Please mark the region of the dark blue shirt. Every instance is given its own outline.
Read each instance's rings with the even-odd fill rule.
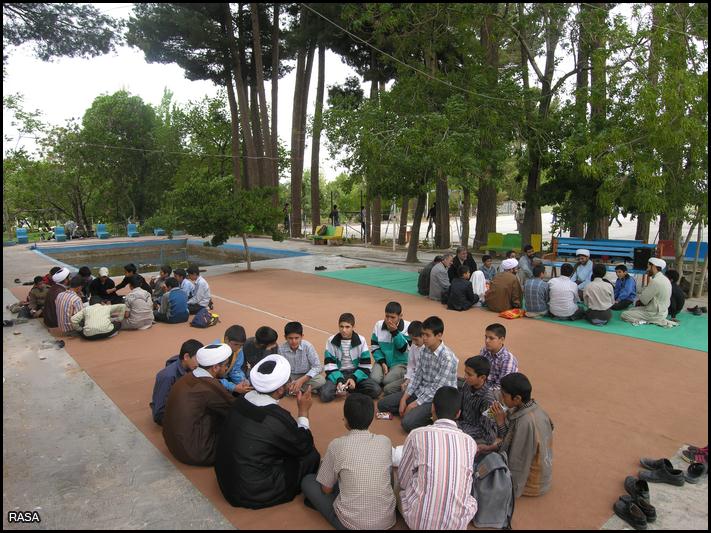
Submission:
[[[179,360],[179,354],[167,359],[165,368],[157,373],[153,392],[152,401],[150,404],[154,421],[161,426],[164,414],[168,395],[174,383],[186,373]]]
[[[616,301],[623,301],[628,300],[634,302],[636,298],[636,281],[630,276],[628,275],[621,279],[617,279],[614,288],[614,297]]]

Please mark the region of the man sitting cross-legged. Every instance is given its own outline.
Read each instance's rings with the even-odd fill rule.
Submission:
[[[294,420],[291,414],[279,405],[279,400],[285,396],[291,371],[288,361],[277,353],[267,356],[251,369],[250,378],[254,390],[236,399],[218,438],[215,472],[222,493],[227,501],[234,506],[258,509],[272,506],[291,501],[299,493],[302,480],[305,476],[317,472],[320,456],[314,445],[308,417],[312,401],[310,388],[304,393],[297,389],[298,420]]]

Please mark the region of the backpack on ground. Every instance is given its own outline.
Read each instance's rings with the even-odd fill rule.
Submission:
[[[514,495],[512,478],[507,463],[507,457],[505,452],[500,453],[492,452],[485,456],[477,466],[474,475],[472,494],[477,500],[478,508],[473,521],[474,526],[481,528],[490,528],[511,529],[511,521],[514,510]]]
[[[219,315],[211,312],[206,308],[201,308],[194,316],[194,317],[190,324],[193,327],[201,328],[205,328],[216,325],[219,321]]]

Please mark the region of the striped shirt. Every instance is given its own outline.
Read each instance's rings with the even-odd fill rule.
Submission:
[[[295,351],[291,349],[288,342],[286,342],[279,346],[278,353],[288,360],[291,366],[291,374],[305,374],[312,378],[321,373],[322,367],[317,353],[313,345],[309,341],[301,340],[299,347]]]
[[[316,480],[325,487],[333,487],[337,482],[339,491],[333,505],[334,510],[340,522],[348,529],[383,530],[391,528],[395,523],[395,498],[391,484],[392,444],[388,437],[371,433],[366,430],[352,430],[346,435],[335,439],[330,443],[321,463]]]
[[[409,528],[419,530],[442,529],[466,529],[477,510],[477,502],[471,494],[473,478],[473,464],[477,446],[474,440],[459,429],[454,421],[446,419],[437,419],[433,425],[415,429],[408,436],[404,445],[402,458],[398,471],[401,493],[402,513]]]
[[[516,357],[512,354],[503,346],[496,354],[489,351],[484,347],[481,351],[479,355],[487,358],[491,364],[491,368],[487,383],[493,388],[500,388],[501,384],[501,379],[508,374],[518,372],[518,363]]]
[[[352,341],[349,339],[341,339],[341,348],[343,353],[343,357],[341,361],[341,369],[342,371],[355,369],[355,365],[353,361],[353,358],[350,353]]]
[[[83,305],[81,298],[72,290],[68,290],[58,295],[55,302],[57,313],[57,318],[58,326],[63,334],[74,330],[71,323],[71,317],[82,309]]]
[[[458,364],[458,360],[454,353],[442,342],[438,348],[433,352],[425,346],[419,359],[413,380],[407,385],[407,395],[416,396],[416,400],[419,406],[432,401],[437,390],[444,386],[457,387],[456,373]]]
[[[494,394],[489,384],[485,383],[480,389],[474,389],[470,386],[465,384],[462,390],[462,402],[460,419],[458,421],[458,426],[478,443],[485,444],[491,444],[495,440],[497,430],[495,420],[483,414],[492,404],[495,400]]]

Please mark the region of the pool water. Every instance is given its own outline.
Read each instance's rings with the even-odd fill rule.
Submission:
[[[179,249],[143,250],[105,250],[109,253],[101,254],[82,252],[51,253],[52,257],[77,268],[84,266],[88,266],[94,276],[98,276],[98,272],[101,267],[108,267],[110,276],[124,276],[124,265],[131,263],[137,266],[138,273],[159,271],[162,265],[170,265],[173,270],[190,266],[202,267],[233,263],[246,262],[246,257],[243,251],[232,251],[228,254],[218,252],[214,249],[206,248],[202,250],[197,247]],[[274,259],[274,257],[251,253],[251,261]]]

